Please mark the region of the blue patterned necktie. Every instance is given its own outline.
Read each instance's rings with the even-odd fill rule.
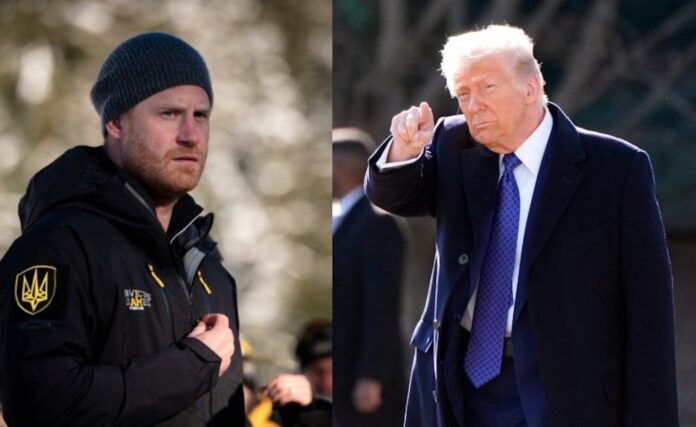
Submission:
[[[521,162],[512,152],[503,156],[504,171],[498,189],[497,207],[490,239],[480,276],[475,305],[473,322],[464,362],[464,368],[473,385],[477,388],[499,375],[503,355],[504,339],[508,311],[513,302],[512,283],[519,221],[520,203],[519,192],[513,171]]]

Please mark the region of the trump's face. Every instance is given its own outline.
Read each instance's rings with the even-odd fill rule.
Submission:
[[[497,153],[506,153],[514,151],[529,135],[537,125],[531,122],[537,119],[533,105],[538,102],[538,89],[536,85],[536,77],[518,69],[513,56],[508,53],[497,53],[462,65],[453,80],[459,106],[465,117],[471,134],[476,141]]]

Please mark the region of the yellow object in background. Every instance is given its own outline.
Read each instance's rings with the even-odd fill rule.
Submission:
[[[262,397],[258,404],[249,412],[248,419],[252,427],[281,427],[280,424],[270,420],[273,410],[273,402],[267,397]]]

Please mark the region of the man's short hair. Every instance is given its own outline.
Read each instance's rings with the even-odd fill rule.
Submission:
[[[507,52],[513,55],[520,71],[539,76],[541,80],[543,99],[547,101],[546,96],[543,92],[544,79],[540,69],[540,65],[535,58],[533,52],[534,42],[521,28],[508,25],[489,25],[484,28],[449,37],[441,50],[442,58],[440,70],[446,81],[449,92],[452,97],[456,97],[454,79],[463,65],[471,63],[497,53]]]
[[[300,364],[303,369],[309,364],[323,357],[332,356],[332,323],[323,319],[316,319],[307,323],[303,328],[299,335],[295,353],[300,362]]]
[[[332,146],[334,154],[340,154],[347,153],[367,159],[374,150],[375,146],[374,140],[365,132],[357,128],[351,127],[347,127],[343,128],[337,128],[332,130]]]

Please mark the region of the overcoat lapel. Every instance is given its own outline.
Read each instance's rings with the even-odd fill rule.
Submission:
[[[584,175],[577,164],[584,158],[584,152],[579,140],[579,136],[575,127],[565,115],[553,104],[549,104],[549,109],[553,115],[554,125],[542,163],[540,173],[537,180],[528,218],[523,247],[520,272],[520,279],[518,285],[513,321],[516,321],[526,300],[526,287],[529,270],[538,255],[550,237],[582,180]]]
[[[466,296],[467,302],[475,288],[487,245],[495,209],[495,204],[499,171],[499,156],[482,146],[477,146],[471,149],[462,150],[460,154],[464,195],[468,208],[472,225],[474,243],[469,266],[471,284]]]
[[[460,153],[464,196],[469,209],[474,235],[474,241],[478,242],[484,232],[484,226],[487,218],[495,208],[495,197],[499,174],[498,155],[480,145],[470,149],[462,150]]]

